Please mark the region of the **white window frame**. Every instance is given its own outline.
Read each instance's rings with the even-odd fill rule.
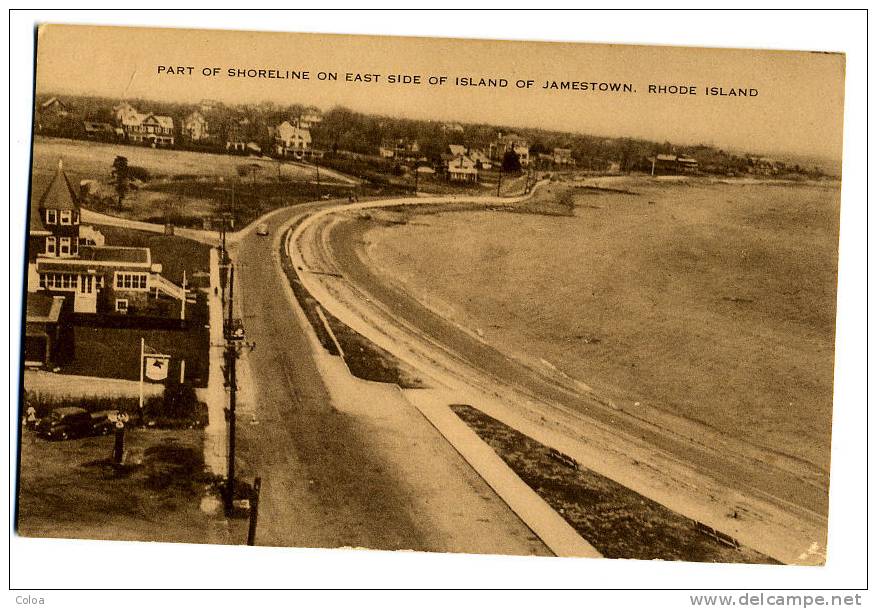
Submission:
[[[53,224],[51,225],[57,224],[57,211],[53,209],[46,209],[46,224]]]
[[[50,237],[46,237],[45,246],[45,254],[54,256],[57,255],[57,244],[56,237],[52,236],[48,236]]]
[[[148,273],[134,272],[116,271],[114,274],[113,283],[114,289],[128,291],[148,291]]]
[[[61,210],[60,212],[59,225],[72,225],[72,214],[71,210]]]
[[[128,299],[121,298],[115,300],[115,311],[119,312],[128,313]]]
[[[71,256],[71,237],[60,237],[59,241],[58,254],[60,256]]]

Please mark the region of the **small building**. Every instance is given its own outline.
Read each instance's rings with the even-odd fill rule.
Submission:
[[[572,154],[572,150],[568,148],[553,148],[553,160],[554,164],[564,166],[573,166],[576,164]]]
[[[218,109],[222,104],[218,101],[210,99],[202,99],[199,103],[199,109],[203,112],[210,112]]]
[[[62,342],[67,324],[67,310],[65,306],[65,297],[38,293],[32,293],[27,296],[24,347],[24,364],[29,367],[42,366],[51,366],[58,363]]]
[[[454,157],[448,161],[447,170],[448,180],[454,182],[463,182],[474,183],[478,181],[478,170],[474,161],[469,157],[465,155],[460,155]]]
[[[462,145],[450,144],[448,147],[451,155],[454,157],[463,156],[468,154],[468,150],[466,146]]]
[[[528,166],[530,162],[529,143],[523,138],[516,133],[506,134],[499,133],[495,142],[490,144],[489,155],[492,160],[501,161],[506,152],[513,150],[517,155],[522,168]]]
[[[385,146],[380,146],[378,151],[381,158],[391,159],[395,156],[395,152],[393,148]]]
[[[697,171],[699,164],[697,160],[692,157],[686,156],[678,156],[676,161],[679,171],[685,173],[693,173]]]
[[[697,171],[698,167],[698,161],[691,157],[683,156],[679,156],[675,154],[659,154],[648,159],[652,164],[652,174],[668,174],[693,173]]]
[[[39,110],[41,115],[55,115],[65,117],[70,113],[70,108],[60,99],[56,97],[52,97],[39,105]]]
[[[110,141],[116,139],[121,132],[117,130],[114,126],[105,122],[83,121],[83,132],[86,138],[99,141]]]
[[[35,125],[38,132],[69,137],[77,135],[78,125],[75,121],[71,121],[71,108],[57,97],[52,97],[37,106],[35,114]]]
[[[299,115],[298,122],[298,126],[304,129],[309,129],[323,121],[322,113],[316,108],[308,108]]]
[[[196,110],[187,116],[182,123],[182,133],[191,141],[196,142],[205,139],[209,136],[208,122],[202,113]]]

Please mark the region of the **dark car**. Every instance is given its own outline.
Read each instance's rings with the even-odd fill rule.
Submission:
[[[36,426],[37,434],[47,439],[54,440],[64,440],[71,438],[87,436],[93,434],[93,421],[90,413],[84,409],[75,407],[64,407],[52,410],[50,414],[39,421]]]
[[[95,435],[106,435],[112,433],[116,428],[116,419],[119,414],[118,410],[112,409],[93,412],[90,414],[92,426],[91,433]]]

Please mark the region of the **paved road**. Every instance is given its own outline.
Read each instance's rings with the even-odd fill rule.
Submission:
[[[271,237],[245,236],[231,252],[239,267],[240,302],[248,337],[257,346],[248,356],[256,402],[257,426],[239,419],[239,465],[243,477],[262,476],[263,482],[257,543],[264,545],[319,547],[353,546],[375,548],[546,554],[546,549],[412,407],[406,408],[385,385],[375,389],[381,393],[353,392],[352,396],[386,395],[386,403],[360,405],[365,415],[335,408],[308,338],[295,315],[273,260],[274,237],[282,225],[302,212],[303,207],[272,215],[268,220]],[[381,413],[377,419],[369,414],[370,408]]]

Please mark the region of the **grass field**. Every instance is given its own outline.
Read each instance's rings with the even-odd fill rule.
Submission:
[[[815,468],[827,483],[830,450],[839,203],[839,185],[661,183],[643,179],[628,179],[623,188],[637,194],[551,185],[554,197],[571,197],[573,215],[475,212],[433,214],[404,225],[376,226],[366,236],[373,266],[406,286],[418,299],[464,326],[478,330],[490,344],[543,369],[555,368],[593,387],[627,411],[647,417],[652,410],[675,414]]]
[[[32,199],[37,200],[45,190],[56,171],[58,160],[63,158],[65,171],[75,187],[83,180],[95,180],[101,183],[101,193],[105,196],[115,196],[112,187],[108,185],[113,162],[117,155],[125,156],[130,166],[145,169],[152,177],[137,190],[130,190],[121,209],[95,200],[89,203],[93,209],[132,219],[161,222],[167,217],[177,224],[201,228],[203,218],[212,216],[231,203],[231,184],[235,182],[236,196],[235,214],[238,224],[245,224],[272,208],[318,198],[325,193],[341,196],[350,190],[351,184],[322,169],[319,174],[319,187],[316,167],[270,159],[112,144],[55,138],[36,137],[33,148]],[[240,173],[245,167],[251,169],[241,177]]]
[[[245,537],[231,539],[226,529],[199,509],[200,502],[212,480],[205,472],[202,455],[203,432],[195,430],[148,430],[134,429],[126,432],[127,467],[116,469],[108,463],[113,451],[114,436],[93,437],[61,442],[47,442],[26,431],[22,439],[17,531],[24,536],[139,541],[153,541],[193,543],[240,543]]]

